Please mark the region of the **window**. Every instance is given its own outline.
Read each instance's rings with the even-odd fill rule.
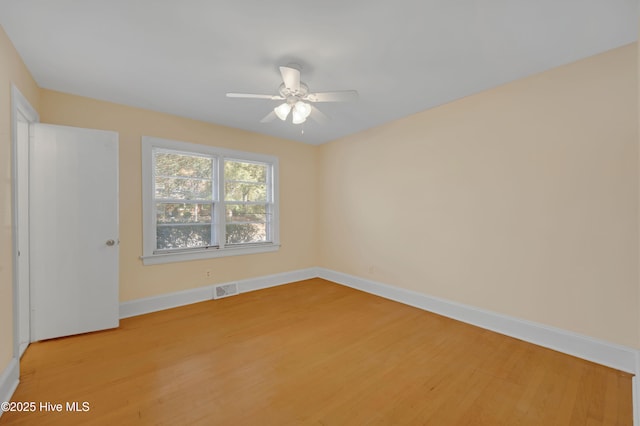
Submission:
[[[271,251],[278,250],[277,177],[277,161],[275,157],[235,151],[150,137],[142,137],[143,202],[144,264],[151,264]]]

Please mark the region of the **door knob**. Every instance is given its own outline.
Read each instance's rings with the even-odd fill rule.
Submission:
[[[108,240],[106,242],[107,247],[108,246],[113,246],[115,245],[115,241],[112,239]]]

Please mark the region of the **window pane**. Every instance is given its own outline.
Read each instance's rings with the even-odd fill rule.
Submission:
[[[203,178],[211,179],[213,172],[213,159],[209,157],[161,152],[155,152],[155,168],[156,176],[180,177]]]
[[[266,240],[266,223],[248,223],[246,224],[230,224],[226,225],[226,244],[250,243],[265,242]]]
[[[267,204],[254,205],[234,204],[226,204],[226,223],[247,222],[267,222]]]
[[[268,201],[269,195],[267,189],[267,180],[269,168],[269,164],[225,160],[225,200],[230,201],[257,202]]]
[[[246,162],[238,160],[226,160],[224,172],[225,176],[225,209],[226,235],[225,240],[227,244],[259,243],[267,241],[268,227],[271,219],[268,213],[271,194],[267,184],[271,168],[270,164],[262,163]],[[262,203],[260,204],[244,204],[246,203]]]
[[[232,181],[225,181],[225,200],[230,201],[257,202],[262,202],[267,201],[267,187],[266,183],[251,183]]]
[[[232,181],[257,182],[266,183],[267,177],[268,165],[263,163],[253,163],[229,160],[225,160],[225,180]]]
[[[158,225],[156,239],[157,244],[156,246],[158,250],[204,247],[211,245],[211,225],[193,225]]]
[[[211,179],[174,178],[166,177],[156,177],[155,188],[155,198],[168,199],[201,200],[212,200],[212,183]]]
[[[184,259],[196,259],[274,250],[279,243],[278,222],[278,160],[275,156],[243,152],[144,136],[142,140],[143,169],[148,175],[143,178],[143,229],[144,233],[143,256],[146,264],[164,263]],[[229,250],[225,252],[225,244],[229,244]]]
[[[212,223],[212,204],[190,204],[156,203],[157,222],[158,224],[181,223]]]

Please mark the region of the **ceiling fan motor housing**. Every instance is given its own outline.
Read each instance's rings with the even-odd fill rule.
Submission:
[[[296,91],[291,88],[287,88],[283,82],[280,86],[279,91],[280,95],[287,100],[287,103],[294,103],[305,98],[308,94],[309,90],[308,86],[301,81],[299,87]]]

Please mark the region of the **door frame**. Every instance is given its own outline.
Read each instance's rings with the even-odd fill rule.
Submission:
[[[23,309],[28,309],[30,319],[30,300],[23,300],[20,289],[24,286],[30,286],[29,280],[21,279],[19,272],[19,258],[18,254],[19,244],[19,221],[20,215],[28,214],[29,207],[27,199],[27,212],[22,212],[19,207],[18,180],[18,170],[21,165],[29,167],[29,158],[23,158],[18,156],[18,121],[21,116],[25,118],[29,124],[39,121],[39,116],[37,112],[12,82],[11,87],[11,124],[12,156],[11,160],[12,170],[11,178],[13,182],[11,186],[12,194],[12,251],[13,287],[13,324],[14,332],[13,353],[14,359],[19,360],[27,346],[20,348],[21,337],[21,313]],[[27,145],[31,138],[27,137]],[[28,342],[32,341],[29,337]],[[28,329],[30,334],[30,326]]]

